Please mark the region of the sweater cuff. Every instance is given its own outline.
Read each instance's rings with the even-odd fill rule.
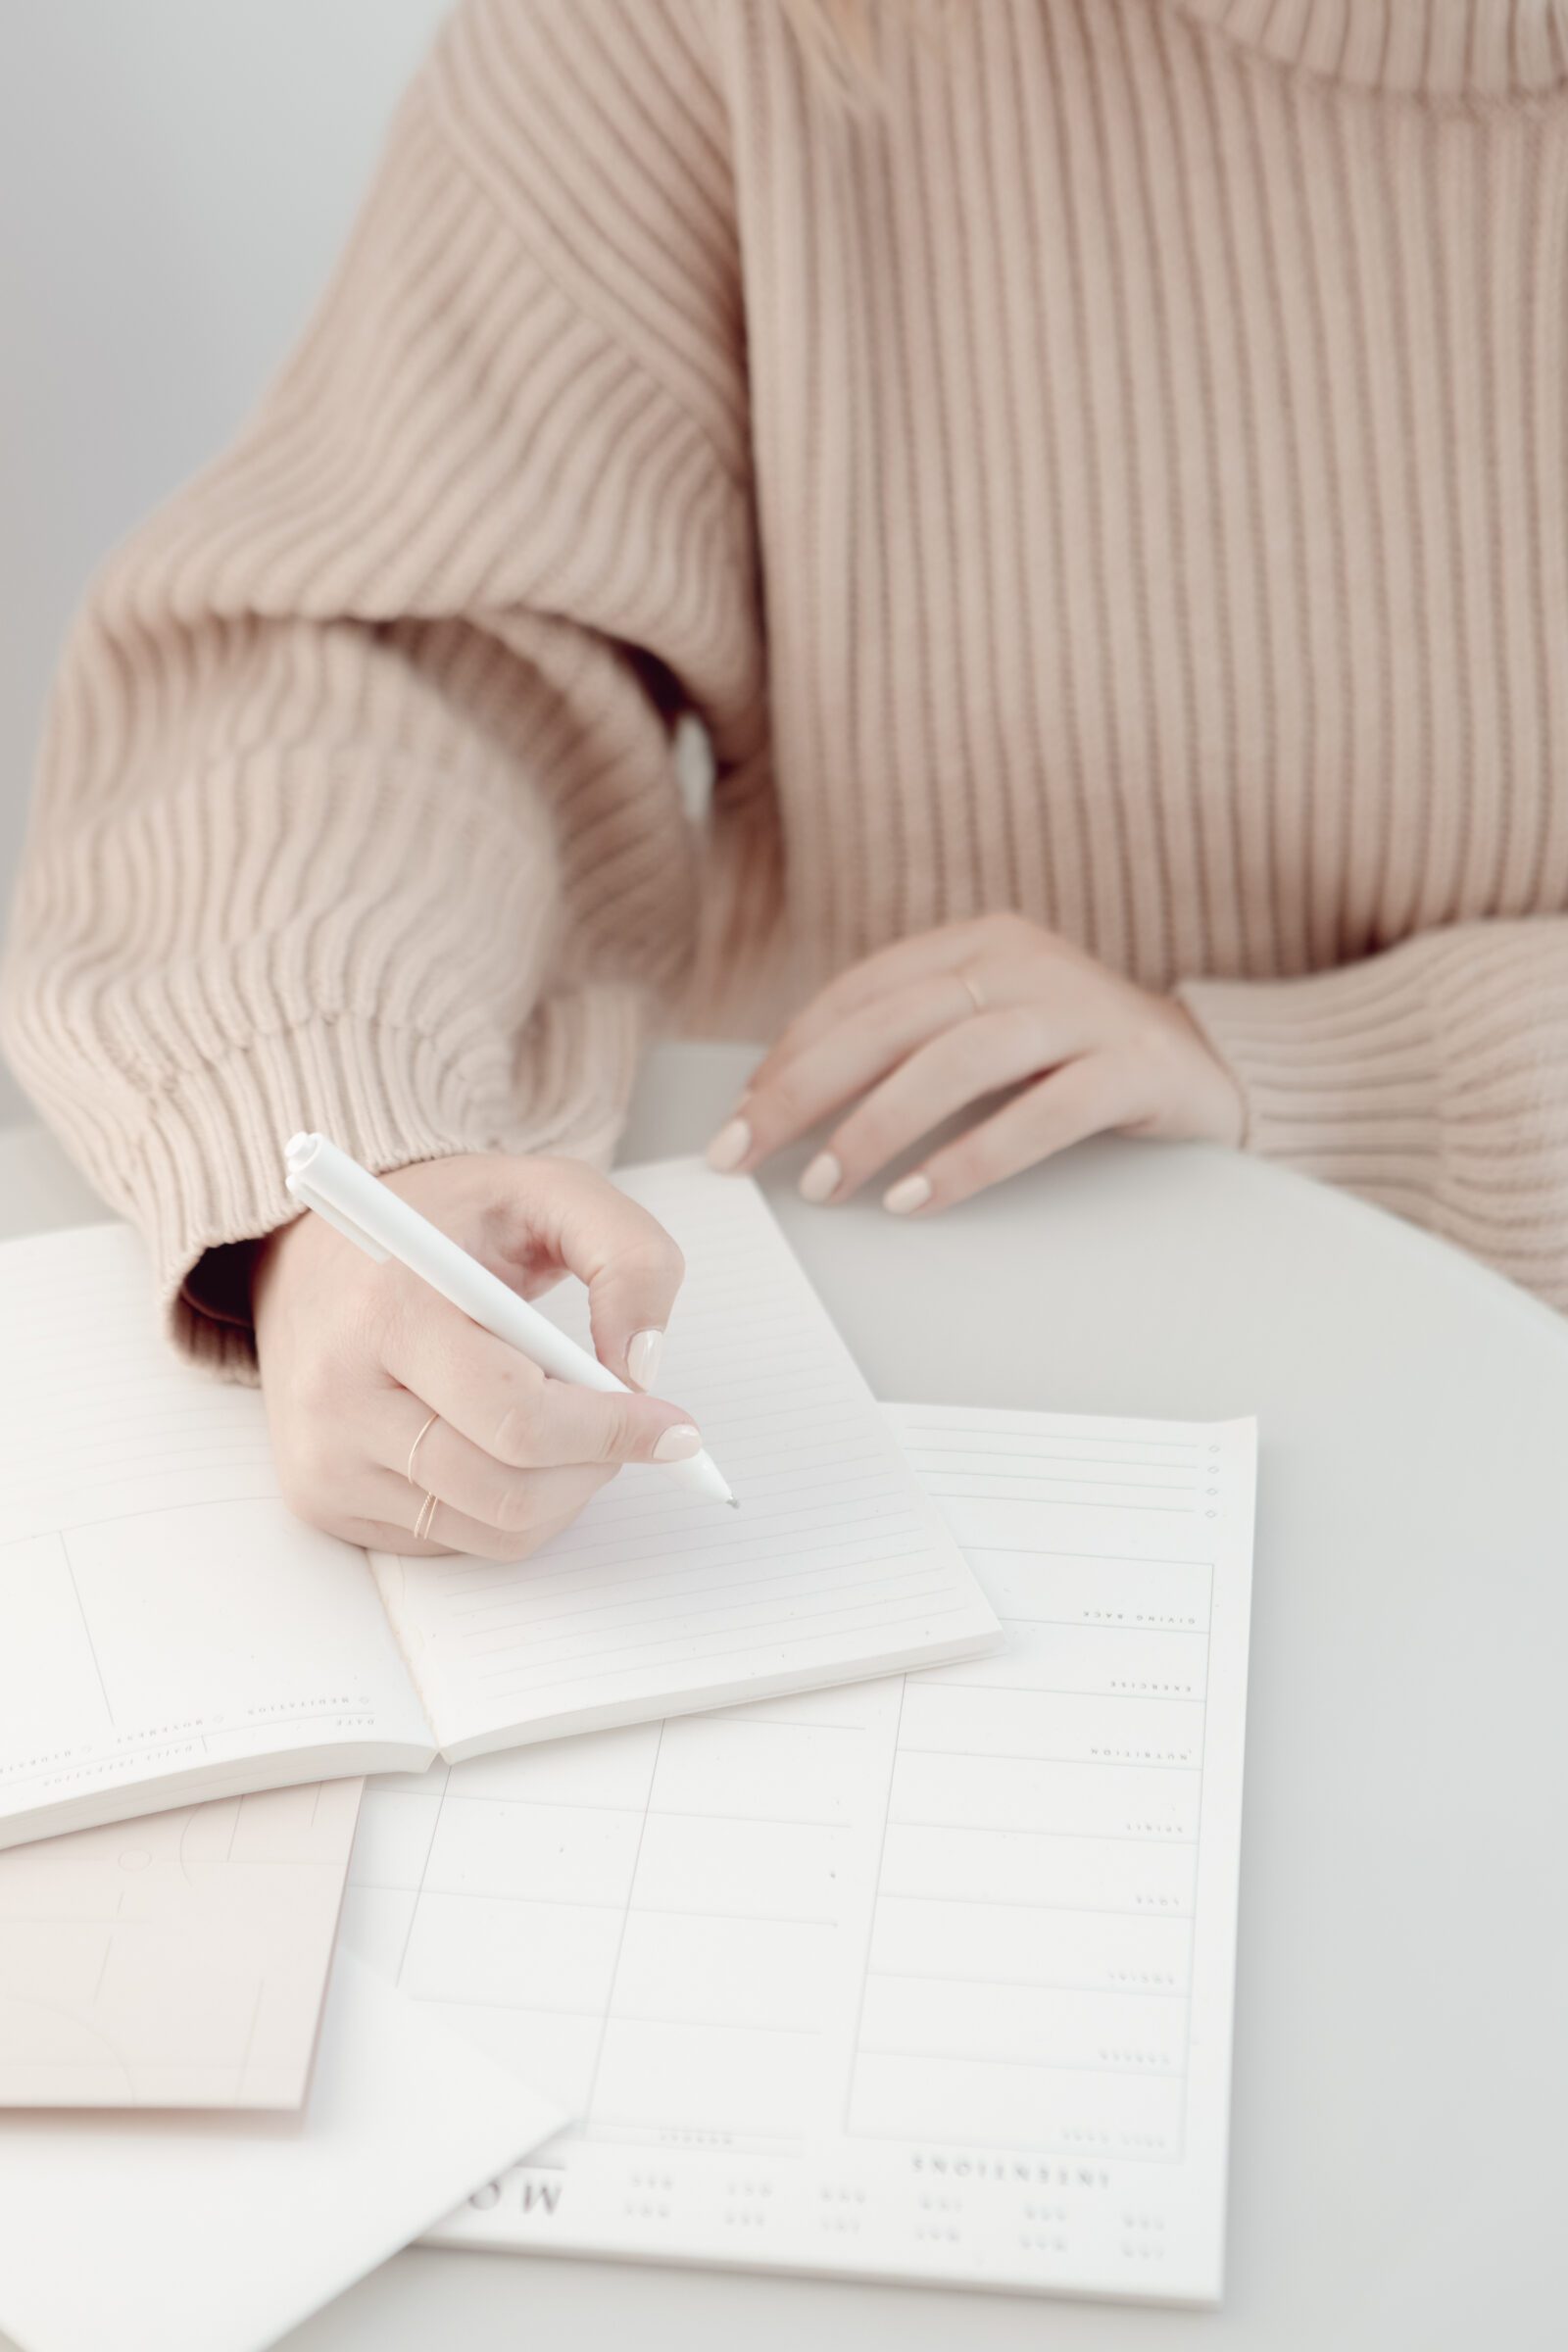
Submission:
[[[1245,1105],[1244,1148],[1343,1187],[1430,1224],[1443,1157],[1443,1065],[1436,1044],[1430,975],[1395,956],[1297,979],[1274,981],[1204,980],[1182,983],[1174,992],[1238,1083]]]
[[[129,1184],[154,1262],[161,1317],[169,1338],[189,1358],[231,1379],[255,1380],[256,1364],[248,1305],[248,1264],[223,1254],[268,1235],[301,1213],[283,1182],[283,1144],[300,1129],[320,1130],[373,1172],[465,1152],[557,1150],[601,1162],[608,1161],[634,1071],[638,1027],[633,1006],[599,998],[557,1000],[540,1008],[526,1035],[528,1085],[521,1089],[502,1060],[494,1070],[465,1067],[444,1044],[417,1032],[349,1014],[259,1038],[229,1055],[204,1063],[153,1098],[131,1147]]]

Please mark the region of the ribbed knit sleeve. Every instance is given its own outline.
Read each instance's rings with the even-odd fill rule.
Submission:
[[[1213,980],[1186,984],[1177,992],[1240,1082],[1246,1103],[1248,1148],[1361,1195],[1469,1250],[1560,1308],[1568,1309],[1568,918],[1545,916],[1468,922],[1427,933],[1367,960],[1305,977],[1278,981]]]
[[[600,1154],[613,1136],[648,1010],[679,984],[692,953],[699,846],[670,759],[669,710],[691,705],[739,758],[759,732],[761,695],[736,270],[724,118],[681,0],[590,0],[572,9],[485,0],[461,10],[402,111],[358,230],[302,346],[240,442],[110,562],[76,623],[57,685],[4,986],[4,1040],[20,1075],[108,1200],[148,1233],[176,1337],[243,1374],[250,1341],[202,1313],[181,1288],[202,1253],[281,1222],[280,1144],[300,1124],[326,1130],[374,1168],[461,1149],[548,1147]]]
[[[1006,905],[1154,993],[1178,987],[1245,1091],[1249,1145],[1417,1219],[1568,1309],[1568,0],[900,0],[870,9],[874,73],[847,92],[788,0],[463,0],[401,116],[367,214],[310,335],[241,443],[109,565],[66,653],[14,936],[3,1027],[20,1072],[111,1200],[146,1226],[183,1337],[237,1360],[243,1348],[178,1298],[195,1260],[281,1217],[278,1144],[302,1120],[328,1128],[376,1166],[471,1145],[604,1150],[650,1020],[761,1038],[831,977],[899,938]],[[673,710],[702,715],[716,753],[711,816],[688,822],[669,751]]]

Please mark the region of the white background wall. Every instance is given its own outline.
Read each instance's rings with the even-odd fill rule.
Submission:
[[[8,905],[28,797],[41,705],[61,634],[97,558],[229,435],[293,339],[347,229],[392,105],[444,12],[444,0],[0,0],[0,906]],[[21,1097],[0,1070],[0,1119],[21,1113]]]

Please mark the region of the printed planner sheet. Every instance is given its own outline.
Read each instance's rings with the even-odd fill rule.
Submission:
[[[352,1945],[573,2114],[572,2131],[472,2198],[436,2235],[449,2242],[1175,2300],[1217,2300],[1221,2278],[1255,1439],[1251,1422],[1201,1425],[901,1405],[888,1417],[989,1593],[1007,1635],[1001,1653],[909,1675],[589,1737],[368,1785],[344,1916]]]

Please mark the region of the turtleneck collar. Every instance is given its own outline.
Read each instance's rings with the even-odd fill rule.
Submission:
[[[1174,0],[1186,14],[1281,62],[1365,88],[1437,98],[1495,97],[1542,92],[1568,79],[1568,0]]]

